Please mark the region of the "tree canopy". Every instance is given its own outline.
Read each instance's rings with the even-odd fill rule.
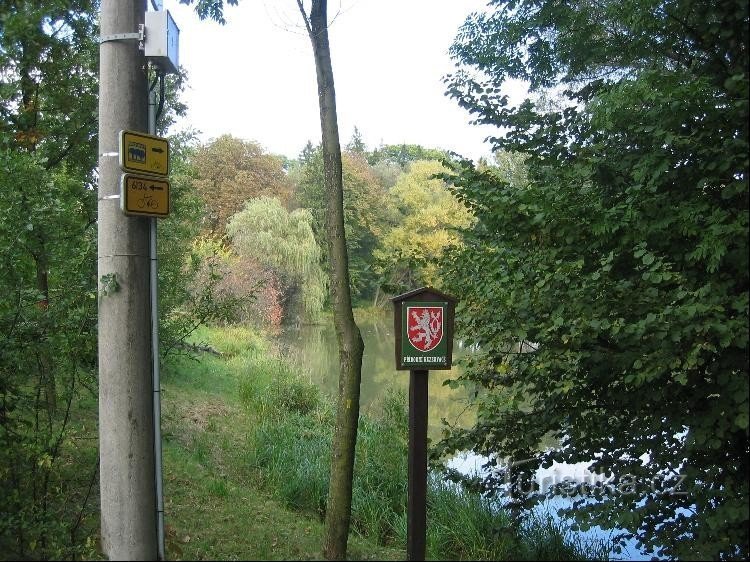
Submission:
[[[471,15],[451,48],[458,70],[446,78],[448,93],[481,122],[503,128],[493,141],[496,148],[526,156],[526,181],[499,169],[462,162],[455,192],[479,220],[446,262],[449,287],[461,300],[457,316],[463,336],[479,346],[468,361],[465,382],[479,386],[477,425],[467,431],[449,430],[438,452],[470,448],[487,455],[494,470],[482,477],[482,488],[494,494],[515,486],[515,499],[525,500],[535,470],[555,462],[591,462],[591,470],[611,478],[593,491],[601,502],[577,502],[574,513],[582,526],[597,524],[634,534],[643,545],[669,558],[748,558],[748,4],[738,1],[495,1],[489,13]],[[502,89],[509,78],[528,80],[530,98],[513,107]],[[541,439],[552,437],[558,445],[541,451]]]
[[[195,184],[205,203],[207,213],[206,228],[210,233],[221,235],[230,217],[241,210],[248,199],[261,196],[276,197],[283,203],[288,202],[291,192],[291,186],[284,172],[281,159],[266,153],[258,143],[235,138],[230,135],[224,135],[198,149],[191,160],[195,176]]]
[[[437,285],[439,280],[435,265],[446,247],[459,243],[458,229],[469,227],[472,221],[469,211],[448,189],[445,180],[438,176],[448,171],[439,161],[413,161],[408,171],[401,175],[388,194],[401,215],[397,223],[380,237],[378,246],[374,252],[376,268],[387,291],[397,294],[424,285]]]
[[[385,188],[381,185],[362,152],[343,152],[342,159],[344,194],[344,219],[349,261],[350,280],[354,297],[369,296],[378,280],[373,273],[373,251],[382,236],[396,218],[397,213]],[[303,152],[299,166],[291,175],[295,178],[297,202],[312,213],[314,230],[319,245],[325,250],[325,207],[322,151],[309,145]],[[327,254],[323,259],[327,263]]]
[[[94,168],[96,161],[96,37],[98,33],[93,1],[55,1],[47,2],[3,2],[0,20],[0,295],[0,336],[3,342],[0,357],[0,495],[4,503],[0,521],[0,550],[15,558],[76,556],[81,547],[74,542],[78,530],[65,505],[75,505],[80,498],[62,497],[54,491],[86,477],[94,466],[82,458],[78,475],[72,477],[58,470],[61,447],[69,426],[69,408],[79,395],[95,385],[96,331],[96,254]]]

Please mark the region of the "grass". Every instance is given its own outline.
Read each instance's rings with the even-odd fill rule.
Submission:
[[[270,419],[270,404],[280,404],[305,411],[306,403],[315,392],[306,387],[288,387],[275,383],[276,377],[288,377],[292,374],[282,363],[269,359],[267,345],[244,330],[202,330],[197,336],[223,353],[222,357],[204,355],[199,362],[186,358],[173,359],[164,370],[163,387],[163,410],[165,514],[167,525],[167,555],[172,560],[223,559],[227,560],[250,559],[285,560],[322,559],[323,524],[319,515],[303,508],[302,504],[283,500],[264,472],[254,463],[257,434],[263,419]],[[359,536],[350,538],[350,559],[399,559],[401,551],[380,546]],[[247,408],[251,395],[255,400],[254,404],[267,406],[257,409]],[[328,459],[322,450],[319,459]],[[289,490],[289,497],[295,497],[295,491]],[[298,470],[306,470],[303,462]]]
[[[164,446],[165,476],[165,506],[167,526],[167,554],[169,560],[291,560],[320,559],[323,528],[319,521],[288,510],[271,496],[250,482],[239,479],[230,471],[221,472],[221,462],[216,462],[223,447],[219,446],[212,457],[203,460],[197,457],[189,449],[173,442]],[[353,559],[395,559],[398,553],[378,548],[356,539],[352,545],[350,554]]]
[[[246,330],[204,329],[198,335],[224,354],[222,358],[206,357],[198,364],[183,362],[175,365],[167,379],[179,399],[171,415],[179,410],[183,420],[173,426],[183,433],[177,440],[187,460],[213,469],[213,474],[200,484],[201,494],[192,501],[202,509],[209,505],[222,505],[214,511],[231,522],[248,518],[246,512],[232,513],[236,502],[240,511],[248,505],[247,488],[262,490],[263,505],[277,505],[307,522],[301,535],[293,523],[283,542],[276,533],[269,536],[264,524],[256,536],[248,528],[249,544],[236,543],[231,552],[219,549],[222,540],[199,539],[180,546],[189,559],[205,556],[229,558],[241,551],[244,557],[251,545],[266,545],[255,557],[266,558],[282,555],[292,559],[320,556],[321,526],[325,511],[334,410],[331,401],[284,362],[274,358],[268,343]],[[606,557],[606,552],[578,541],[552,520],[530,520],[520,528],[487,501],[431,474],[428,495],[428,559],[549,559],[566,560]],[[386,559],[403,558],[406,539],[407,412],[403,393],[383,396],[377,415],[360,417],[352,506],[352,530],[349,557]],[[209,526],[218,530],[195,532],[197,536],[224,533],[222,518]],[[285,541],[301,541],[293,551],[278,545]],[[183,519],[182,527],[189,525],[190,518]]]

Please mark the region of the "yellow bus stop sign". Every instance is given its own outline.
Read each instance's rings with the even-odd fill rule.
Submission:
[[[120,132],[119,153],[120,167],[127,172],[141,172],[164,177],[169,176],[169,144],[167,139],[143,133],[124,130]]]
[[[120,199],[122,211],[128,215],[139,215],[163,218],[169,215],[169,193],[170,185],[169,181],[164,179],[130,174],[123,174],[121,182],[121,192]]]

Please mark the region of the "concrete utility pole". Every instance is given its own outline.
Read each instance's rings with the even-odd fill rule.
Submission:
[[[99,294],[98,339],[99,351],[99,422],[101,513],[101,532],[103,552],[110,560],[157,560],[154,475],[153,413],[152,409],[149,283],[149,219],[144,217],[128,217],[121,212],[119,198],[121,173],[118,160],[119,130],[147,131],[147,87],[146,62],[138,40],[131,37],[145,20],[146,0],[101,0],[99,136],[98,257]]]

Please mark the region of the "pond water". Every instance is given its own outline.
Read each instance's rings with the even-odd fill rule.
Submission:
[[[392,312],[381,317],[370,317],[357,321],[365,344],[362,371],[360,409],[365,413],[379,407],[379,401],[392,389],[403,391],[405,404],[408,400],[409,372],[395,370],[395,348]],[[339,372],[338,347],[333,323],[316,325],[286,326],[276,338],[281,354],[299,369],[313,383],[317,385],[329,396],[333,397],[337,394]],[[443,385],[444,380],[460,376],[460,367],[454,367],[450,371],[431,370],[429,376],[428,435],[434,442],[441,438],[441,419],[445,419],[452,425],[470,427],[474,421],[474,413],[468,406],[467,390],[461,388],[455,389]],[[554,467],[555,477],[565,477],[575,482],[591,478],[583,462],[576,465],[558,465]],[[454,458],[449,465],[467,474],[478,471],[484,459],[472,452]],[[629,542],[620,554],[611,553],[611,559],[640,560],[649,560],[654,554],[637,550],[634,540]],[[571,499],[560,497],[540,505],[538,509],[557,518],[557,509],[570,505]],[[608,539],[614,532],[595,527],[583,534],[586,538]],[[466,351],[454,341],[454,364]],[[540,481],[551,476],[541,471],[537,476]]]
[[[362,371],[360,405],[364,413],[379,407],[380,400],[393,388],[404,392],[405,405],[408,401],[409,371],[396,371],[395,366],[395,348],[392,313],[379,317],[369,317],[357,322],[365,344]],[[286,326],[275,339],[283,356],[300,369],[311,382],[317,385],[331,398],[337,394],[339,371],[338,346],[335,331],[331,323],[316,325]],[[467,426],[474,422],[473,413],[467,409],[467,395],[464,389],[452,389],[442,384],[445,380],[457,377],[460,373],[459,367],[448,370],[433,370],[429,371],[428,424],[429,439],[435,440],[440,438],[441,419],[445,418],[449,423]],[[462,355],[462,350],[454,343],[454,361]]]
[[[575,488],[582,484],[591,486],[596,482],[606,481],[603,476],[589,471],[590,463],[582,462],[572,464],[555,462],[548,469],[539,469],[535,474],[535,479],[541,490],[548,490],[552,485],[567,482]],[[447,464],[464,474],[472,475],[485,473],[482,467],[488,459],[473,452],[468,452],[457,456]],[[626,541],[620,553],[610,552],[610,560],[650,560],[658,558],[654,552],[638,548],[636,539],[631,539]],[[580,499],[580,497],[555,496],[542,502],[533,510],[541,515],[549,515],[558,522],[561,518],[558,514],[559,509],[570,507],[575,499]],[[579,531],[578,535],[586,539],[610,541],[619,530],[603,529],[597,526],[592,526],[588,531]],[[572,524],[572,520],[568,519],[565,523]]]

